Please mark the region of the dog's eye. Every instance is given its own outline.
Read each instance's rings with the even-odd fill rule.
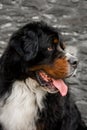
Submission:
[[[47,50],[49,51],[53,51],[53,48],[52,47],[48,47]]]

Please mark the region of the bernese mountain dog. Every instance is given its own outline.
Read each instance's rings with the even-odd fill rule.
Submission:
[[[77,108],[70,97],[68,88],[65,82],[65,79],[72,76],[77,67],[78,62],[77,58],[70,54],[65,51],[65,47],[63,43],[60,35],[57,29],[49,26],[43,22],[33,22],[24,26],[15,32],[13,33],[5,50],[0,59],[0,130],[84,130],[86,129],[82,122],[80,114]]]

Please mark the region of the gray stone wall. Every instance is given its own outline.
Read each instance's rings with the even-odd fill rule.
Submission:
[[[76,77],[72,77],[66,81],[69,82],[70,90],[71,94],[81,113],[82,117],[86,124],[87,126],[87,0],[0,0],[0,55],[2,55],[3,51],[5,48],[8,42],[9,38],[13,32],[21,26],[31,21],[43,20],[55,27],[59,28],[64,39],[64,41],[68,47],[68,51],[75,54],[79,59],[79,63],[78,68],[77,75]]]

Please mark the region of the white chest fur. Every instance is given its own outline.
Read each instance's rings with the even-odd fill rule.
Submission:
[[[37,82],[29,78],[30,79],[26,79],[25,83],[24,81],[19,82],[21,81],[16,81],[13,85],[12,93],[11,94],[6,101],[6,103],[2,106],[0,106],[0,121],[3,125],[4,126],[4,130],[36,130],[35,123],[35,122],[38,118],[38,107],[41,111],[42,110],[44,106],[43,103],[43,98],[45,97],[46,93],[47,92],[45,92],[38,86]]]

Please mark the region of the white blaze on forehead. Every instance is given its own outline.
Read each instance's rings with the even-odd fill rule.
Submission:
[[[65,50],[66,52],[67,53],[68,53],[77,57],[77,55],[78,51],[76,47],[71,46],[67,46]]]
[[[77,54],[78,52],[76,47],[71,46],[67,46],[65,50],[65,55],[68,61],[70,58],[74,58],[77,59]]]
[[[71,59],[69,58],[73,58],[77,59],[75,56],[70,54],[71,53],[66,53],[65,55],[67,60]]]

